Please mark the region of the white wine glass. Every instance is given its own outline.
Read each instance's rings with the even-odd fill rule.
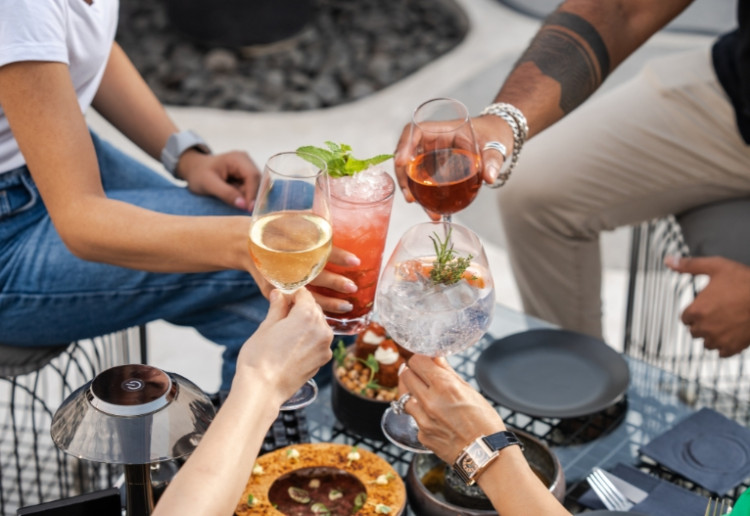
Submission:
[[[440,214],[443,221],[451,221],[452,214],[464,209],[476,198],[482,184],[482,173],[483,163],[468,111],[465,105],[457,100],[449,98],[435,98],[425,102],[416,108],[412,116],[408,146],[410,157],[407,169],[408,188],[417,202],[430,212]]]
[[[494,310],[495,290],[485,251],[478,236],[466,227],[454,223],[442,221],[418,224],[408,229],[398,242],[381,276],[376,299],[376,311],[380,322],[394,341],[411,352],[434,357],[447,356],[461,351],[477,343],[490,326]],[[430,452],[418,441],[418,427],[414,419],[403,411],[403,406],[401,400],[391,404],[382,417],[381,424],[384,434],[393,444],[416,453]]]
[[[330,253],[332,244],[332,230],[329,207],[330,197],[325,162],[313,156],[301,156],[295,152],[282,152],[269,158],[264,168],[254,208],[249,236],[249,251],[255,265],[265,279],[284,293],[292,293],[312,281],[323,269]],[[310,404],[317,396],[317,386],[311,378],[296,394],[282,405],[281,410],[294,410]]]

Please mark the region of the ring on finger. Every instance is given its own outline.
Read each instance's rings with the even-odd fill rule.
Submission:
[[[502,155],[504,160],[508,159],[507,158],[507,149],[505,145],[500,142],[496,141],[489,141],[484,145],[483,150],[497,150]]]
[[[409,393],[405,393],[399,397],[396,401],[392,402],[392,408],[394,412],[398,415],[403,414],[405,410],[405,405],[413,396]]]

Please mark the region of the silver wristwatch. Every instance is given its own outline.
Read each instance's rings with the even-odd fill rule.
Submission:
[[[174,133],[169,138],[164,148],[161,153],[161,161],[166,170],[171,174],[175,176],[175,171],[180,157],[186,151],[193,148],[205,154],[210,154],[211,150],[203,139],[191,130],[186,130]]]
[[[484,471],[498,455],[499,451],[508,446],[513,445],[519,445],[523,450],[523,445],[516,435],[509,431],[503,431],[487,436],[481,436],[476,439],[467,446],[463,450],[452,466],[457,475],[469,486],[474,484],[480,473]]]

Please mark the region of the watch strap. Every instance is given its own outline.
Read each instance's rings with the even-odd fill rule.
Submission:
[[[506,430],[482,437],[482,438],[489,448],[495,451],[499,451],[507,446],[516,445],[520,446],[523,451],[524,447],[523,444],[520,440],[513,432]]]
[[[160,156],[162,164],[170,174],[175,175],[178,162],[183,153],[190,149],[195,149],[205,154],[210,154],[211,151],[204,139],[190,130],[185,130],[171,134]]]

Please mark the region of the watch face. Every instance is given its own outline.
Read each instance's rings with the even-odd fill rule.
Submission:
[[[467,453],[471,456],[475,463],[480,465],[485,463],[489,459],[490,455],[487,450],[478,442],[476,441],[467,448]]]
[[[470,478],[478,469],[477,463],[473,460],[471,456],[467,455],[461,459],[460,467]]]

